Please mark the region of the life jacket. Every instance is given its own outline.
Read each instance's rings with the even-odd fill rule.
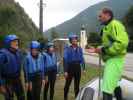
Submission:
[[[21,57],[19,51],[18,51],[15,53],[10,52],[8,49],[4,49],[0,50],[0,52],[4,54],[7,60],[6,63],[5,62],[2,66],[1,64],[1,76],[5,78],[14,78],[19,77],[21,68]]]
[[[51,55],[47,53],[44,53],[44,60],[46,68],[46,70],[56,70],[57,68],[57,58],[55,53],[52,53]]]
[[[34,59],[30,53],[29,52],[26,58],[27,62],[27,65],[24,66],[28,68],[25,68],[28,70],[26,70],[28,74],[33,74],[37,72],[42,72],[44,67],[44,65],[43,56],[40,54],[39,54],[37,59]]]
[[[81,63],[82,61],[82,55],[83,57],[82,53],[82,49],[79,47],[75,48],[75,51],[74,48],[71,46],[67,48],[66,52],[67,54],[66,53],[67,57],[67,62],[70,63],[76,62]]]

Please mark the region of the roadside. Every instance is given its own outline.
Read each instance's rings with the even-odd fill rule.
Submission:
[[[125,65],[124,69],[123,76],[131,80],[133,80],[133,53],[128,53],[126,56]],[[86,63],[87,63],[94,66],[98,66],[99,62],[99,60],[98,55],[94,54],[88,54],[86,53],[84,54]],[[103,66],[103,63],[102,64]]]

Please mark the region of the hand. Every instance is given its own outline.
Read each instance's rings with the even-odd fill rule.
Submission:
[[[4,94],[6,93],[6,90],[4,86],[0,86],[0,92]]]
[[[89,53],[101,53],[101,48],[90,48],[85,50],[88,52]]]
[[[95,53],[96,51],[96,49],[92,47],[88,49],[85,50],[89,53]]]
[[[102,52],[101,48],[96,48],[95,51],[95,53],[101,53]]]
[[[45,76],[45,86],[48,82],[48,76]]]
[[[42,80],[42,86],[44,87],[46,83],[46,81],[44,80]]]
[[[32,82],[30,82],[29,85],[29,89],[31,92],[32,88]]]
[[[28,85],[29,87],[28,83],[25,83],[25,90],[28,91]]]
[[[61,65],[60,64],[59,60],[57,63],[57,66]]]
[[[31,91],[32,89],[32,83],[30,82],[28,83],[26,83],[25,86],[25,90],[28,91],[28,90]]]
[[[64,75],[65,79],[69,78],[68,77],[68,72],[65,72]]]

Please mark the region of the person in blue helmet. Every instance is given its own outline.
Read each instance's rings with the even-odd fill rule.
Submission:
[[[45,84],[44,75],[44,60],[42,55],[39,51],[40,47],[40,43],[36,41],[32,41],[30,44],[30,50],[27,55],[24,62],[24,66],[25,78],[27,94],[27,100],[40,100],[41,87]]]
[[[64,100],[68,100],[68,93],[71,82],[74,77],[74,83],[75,99],[77,95],[78,95],[80,82],[81,74],[81,66],[84,66],[85,64],[84,58],[83,55],[82,48],[78,46],[78,37],[75,33],[71,33],[69,36],[69,40],[71,44],[71,45],[66,48],[65,47],[64,54],[64,75],[66,80],[64,88]]]
[[[0,84],[0,87],[3,91],[4,96],[5,100],[13,100],[14,98],[14,93],[16,94],[17,98],[17,100],[25,100],[24,91],[20,77],[21,73],[21,54],[19,48],[19,39],[16,35],[12,34],[13,35],[8,35],[4,38],[4,42],[5,48],[4,47],[1,51],[0,49],[0,79],[2,84]]]
[[[55,54],[54,45],[53,43],[49,42],[47,45],[47,50],[44,54],[44,63],[46,67],[45,68],[45,76],[46,82],[44,88],[44,96],[43,100],[48,100],[53,100],[54,96],[54,90],[56,78],[57,70],[57,58]],[[47,94],[48,94],[48,90],[50,87],[50,94],[49,99],[48,99]]]

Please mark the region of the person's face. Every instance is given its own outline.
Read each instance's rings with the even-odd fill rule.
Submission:
[[[16,50],[18,50],[19,46],[19,40],[13,40],[12,42],[11,40],[10,47]]]
[[[49,49],[50,54],[51,53],[54,52],[54,47],[52,45]]]
[[[111,17],[108,15],[110,14],[104,13],[101,11],[98,16],[98,20],[102,23],[104,23],[110,20]]]
[[[72,39],[71,43],[72,41],[72,45],[77,45],[78,42],[76,38],[75,38],[73,39]]]
[[[37,49],[31,49],[31,52],[32,56],[37,56],[39,54],[39,50]]]

